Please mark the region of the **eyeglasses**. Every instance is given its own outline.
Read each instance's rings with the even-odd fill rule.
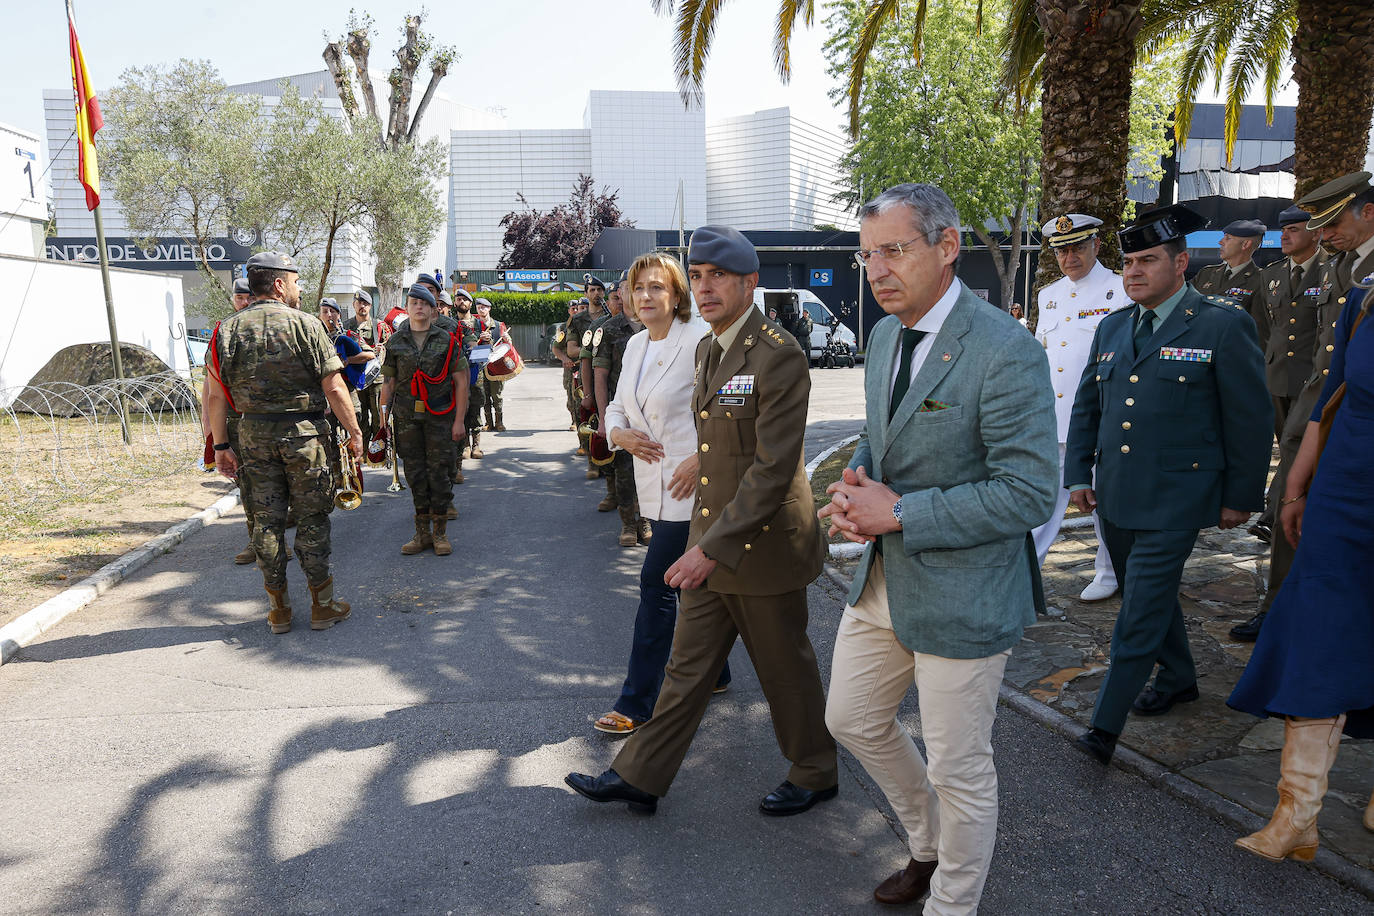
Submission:
[[[901,257],[908,248],[921,238],[917,237],[905,242],[899,243],[880,245],[873,249],[862,249],[855,251],[854,256],[857,263],[861,266],[866,266],[873,258],[880,258],[884,260],[891,261]]]

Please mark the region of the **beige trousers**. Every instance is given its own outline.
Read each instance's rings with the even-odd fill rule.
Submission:
[[[881,556],[876,558],[859,603],[844,610],[836,639],[825,720],[833,736],[857,757],[888,799],[907,833],[912,859],[939,862],[924,909],[924,914],[975,914],[994,850],[998,812],[998,783],[992,755],[991,736],[999,688],[1010,650],[982,659],[951,659],[908,651],[898,641],[891,627]],[[917,686],[921,728],[929,763],[923,761],[910,734],[895,717],[912,682]]]

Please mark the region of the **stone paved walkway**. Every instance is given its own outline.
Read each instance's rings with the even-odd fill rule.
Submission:
[[[1203,531],[1182,577],[1181,600],[1199,676],[1201,701],[1180,705],[1164,717],[1131,717],[1121,742],[1178,773],[1267,818],[1275,802],[1283,728],[1280,719],[1258,720],[1224,705],[1249,658],[1252,645],[1230,639],[1228,629],[1251,615],[1264,591],[1267,569],[1266,546],[1240,527],[1229,531]],[[1107,664],[1111,633],[1119,607],[1119,597],[1091,604],[1077,600],[1082,588],[1092,579],[1096,540],[1091,526],[1064,530],[1046,558],[1044,577],[1049,615],[1030,628],[1014,653],[1006,671],[1006,682],[1087,726]],[[1364,830],[1360,820],[1374,784],[1374,741],[1345,740],[1330,778],[1330,786],[1319,821],[1323,846],[1364,868],[1374,869],[1374,833]]]

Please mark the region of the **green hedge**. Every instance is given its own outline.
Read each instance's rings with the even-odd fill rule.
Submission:
[[[492,302],[492,317],[509,325],[542,325],[564,320],[568,317],[567,303],[583,295],[577,292],[539,293],[526,293],[489,291],[475,294]]]

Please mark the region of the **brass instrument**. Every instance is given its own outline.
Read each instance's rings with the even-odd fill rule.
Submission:
[[[386,487],[389,492],[399,492],[407,488],[400,478],[399,466],[400,466],[399,458],[396,452],[394,442],[395,436],[394,423],[389,409],[387,415],[388,434],[386,438],[387,450],[387,465],[392,471],[392,482]]]
[[[361,468],[358,460],[347,448],[347,439],[340,439],[338,443],[340,467],[340,486],[335,495],[334,500],[335,507],[348,512],[361,506],[363,488]]]

